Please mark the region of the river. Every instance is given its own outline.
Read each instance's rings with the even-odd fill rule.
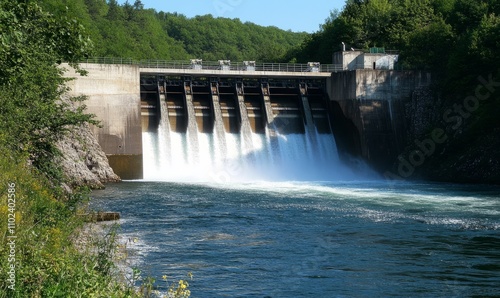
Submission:
[[[130,265],[155,278],[160,291],[165,292],[167,287],[161,276],[167,275],[170,281],[184,279],[190,271],[194,279],[189,281],[193,297],[481,297],[500,296],[500,191],[499,187],[425,183],[388,183],[384,181],[369,180],[341,182],[285,182],[217,183],[127,182],[109,185],[106,190],[93,192],[93,209],[121,212],[119,235],[128,245]]]

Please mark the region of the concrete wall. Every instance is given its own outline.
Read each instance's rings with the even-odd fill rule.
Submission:
[[[364,52],[362,51],[342,51],[338,52],[335,52],[333,56],[333,64],[339,65],[343,65],[342,66],[344,70],[353,69],[363,68],[363,59],[362,59]]]
[[[390,55],[383,53],[366,53],[362,51],[345,51],[341,52],[335,52],[333,56],[333,64],[338,65],[342,65],[343,70],[369,69],[373,69],[384,70],[394,69],[395,63],[398,59],[398,55]]]
[[[71,91],[71,95],[87,95],[89,99],[85,102],[88,108],[88,112],[96,115],[98,120],[101,121],[102,128],[93,127],[93,131],[107,156],[114,171],[123,179],[142,179],[142,137],[140,91],[140,74],[138,66],[105,64],[84,64],[80,66],[88,71],[88,75],[83,77],[75,74],[72,70],[67,72],[66,76],[77,78],[67,84]]]
[[[389,70],[393,70],[398,57],[397,55],[393,55],[369,53],[365,53],[361,58],[361,64],[363,69],[368,69]]]
[[[376,70],[367,69],[365,70],[358,70],[334,73],[327,82],[327,87],[331,100],[387,100],[400,100],[405,99],[410,96],[414,89],[423,86],[429,86],[431,78],[428,73],[413,71],[398,71]]]
[[[341,150],[360,155],[367,160],[377,169],[383,171],[387,169],[403,151],[407,141],[407,123],[406,106],[415,90],[430,85],[431,79],[429,74],[415,71],[360,70],[335,73],[327,81],[327,89],[331,102],[331,107],[334,115],[333,127],[352,130],[348,133],[339,131],[335,132]]]

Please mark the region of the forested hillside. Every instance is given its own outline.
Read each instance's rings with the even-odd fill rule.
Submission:
[[[275,27],[264,27],[251,23],[242,23],[239,19],[216,18],[210,15],[188,18],[184,15],[160,12],[150,9],[145,9],[141,1],[135,1],[132,5],[128,2],[122,5],[118,4],[116,0],[40,0],[42,6],[57,15],[64,15],[68,14],[78,19],[87,30],[96,46],[92,56],[99,57],[117,57],[139,59],[181,60],[196,58],[213,61],[219,59],[238,61],[248,60],[269,61],[280,61],[291,48],[300,44],[308,34],[285,31]]]
[[[256,60],[262,62],[278,62],[283,60],[288,50],[301,43],[308,34],[304,33],[294,33],[282,30],[275,27],[263,27],[249,22],[243,23],[237,19],[232,20],[223,18],[215,18],[211,15],[199,16],[189,19],[181,15],[160,12],[157,15],[168,34],[176,40],[181,41],[185,46],[186,51],[192,56],[214,61],[222,58],[239,61],[248,60]]]

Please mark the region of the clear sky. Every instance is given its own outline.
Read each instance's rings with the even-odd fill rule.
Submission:
[[[177,12],[190,17],[201,15],[211,14],[216,17],[238,18],[243,22],[249,21],[264,26],[275,26],[285,30],[315,32],[330,14],[330,11],[337,9],[341,10],[345,4],[345,0],[307,0],[303,1],[285,0],[141,0],[146,8],[153,8],[158,11],[171,12]],[[122,5],[127,0],[118,0]],[[130,4],[134,4],[135,0],[128,0]]]

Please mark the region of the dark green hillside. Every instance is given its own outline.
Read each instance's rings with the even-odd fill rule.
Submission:
[[[160,59],[171,60],[186,59],[190,57],[181,44],[166,34],[157,18],[155,10],[146,10],[138,3],[134,5],[127,4],[119,5],[116,0],[107,1],[101,0],[42,0],[42,5],[48,10],[58,15],[67,13],[81,22],[83,26],[87,29],[94,44],[93,57],[115,57],[139,59]]]
[[[216,18],[210,15],[200,16],[190,19],[180,15],[160,12],[158,16],[169,35],[175,39],[182,42],[185,46],[186,51],[192,56],[211,61],[222,59],[227,59],[236,61],[251,60],[255,60],[263,62],[278,62],[283,60],[284,56],[288,50],[302,42],[307,35],[306,33],[294,33],[282,30],[275,27],[263,27],[249,22],[243,23],[238,19]]]
[[[250,23],[242,23],[239,19],[217,18],[209,15],[190,18],[177,14],[158,12],[152,9],[145,9],[140,1],[135,1],[132,5],[128,2],[122,5],[118,4],[116,0],[42,0],[40,5],[57,15],[68,14],[78,19],[90,34],[95,46],[93,57],[117,57],[139,59],[181,60],[196,58],[213,61],[218,60],[226,60],[241,61],[246,60],[269,61],[282,61],[286,53],[292,48],[298,46],[308,34],[285,31],[275,27],[265,27]]]

